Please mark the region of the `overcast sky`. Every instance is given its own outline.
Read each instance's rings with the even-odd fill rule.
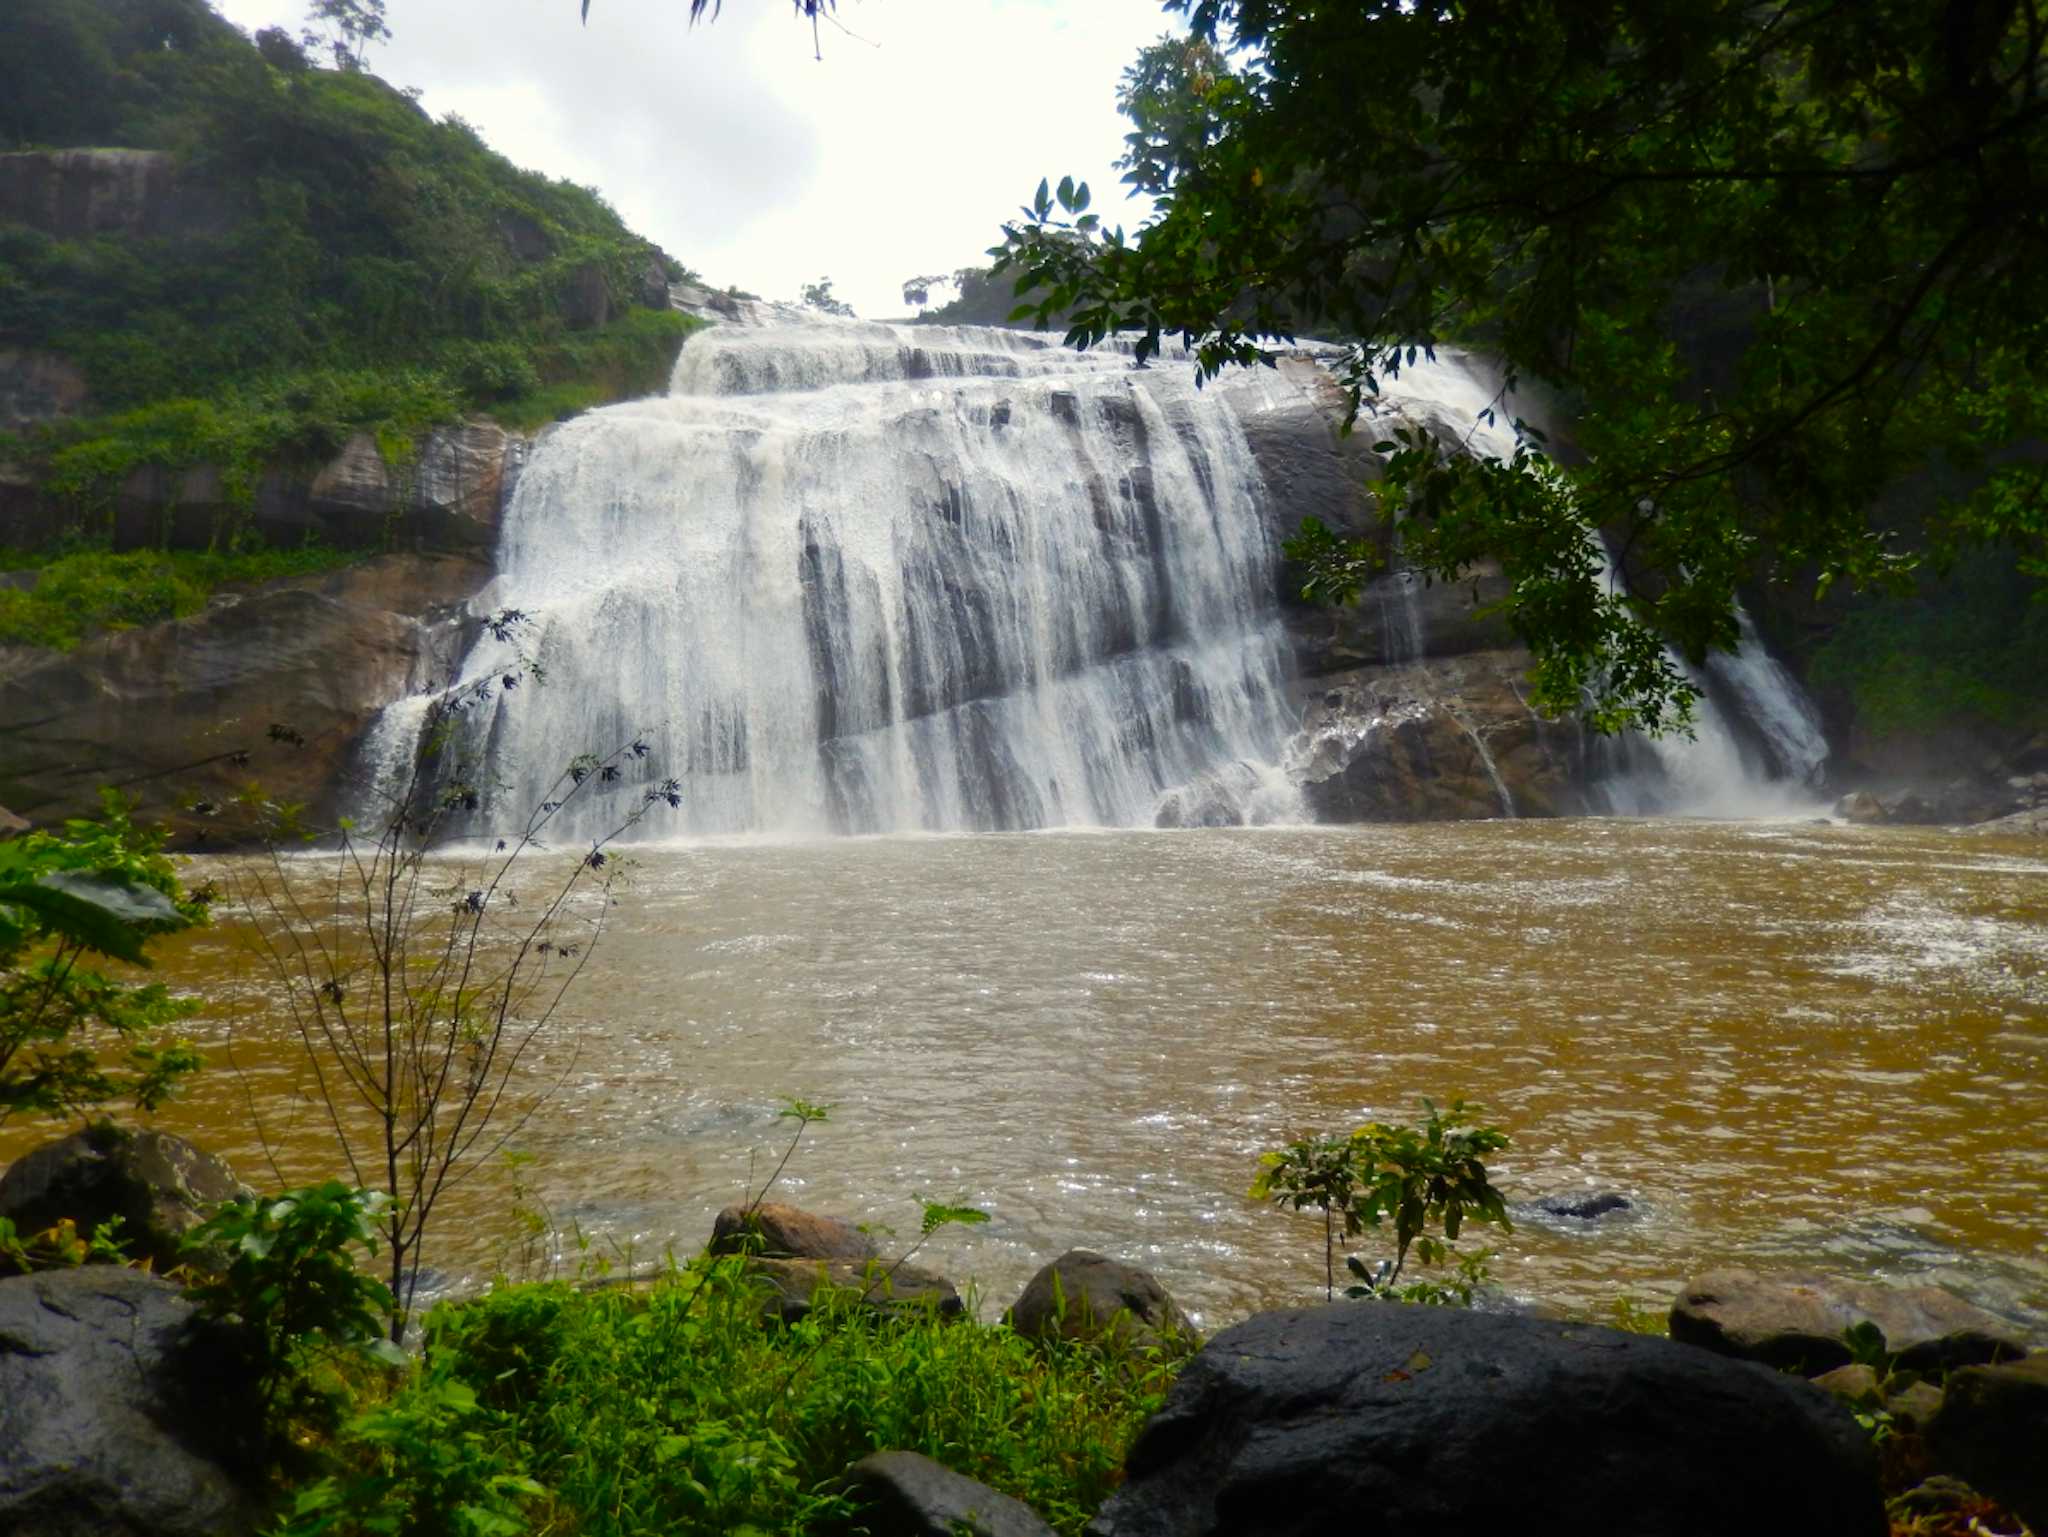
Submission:
[[[1139,49],[1173,25],[1156,0],[840,0],[840,28],[823,27],[823,63],[787,0],[728,0],[718,22],[688,27],[686,0],[592,0],[588,27],[578,24],[576,0],[389,0],[393,41],[372,53],[371,68],[395,84],[421,88],[423,105],[437,116],[457,112],[516,163],[599,188],[632,227],[714,282],[792,300],[803,283],[827,275],[864,316],[901,315],[903,278],[976,264],[1041,176],[1088,179],[1106,223],[1139,222],[1111,168],[1127,126],[1113,108],[1117,78]],[[305,0],[214,0],[220,12],[242,27],[301,26]]]

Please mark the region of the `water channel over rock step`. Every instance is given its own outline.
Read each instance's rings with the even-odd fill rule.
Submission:
[[[646,1260],[703,1244],[716,1212],[766,1176],[792,1129],[775,1115],[783,1095],[836,1104],[831,1122],[809,1129],[778,1195],[807,1208],[895,1228],[892,1255],[916,1238],[918,1195],[986,1207],[989,1226],[943,1231],[917,1258],[1003,1306],[1044,1261],[1077,1244],[1143,1264],[1209,1325],[1321,1293],[1320,1222],[1246,1200],[1258,1153],[1303,1130],[1415,1115],[1420,1096],[1473,1098],[1513,1137],[1494,1174],[1512,1202],[1617,1191],[1632,1204],[1592,1220],[1519,1215],[1495,1268],[1515,1293],[1595,1308],[1624,1293],[1661,1306],[1689,1274],[1720,1263],[1941,1283],[1995,1309],[2048,1311],[2041,1210],[2048,1179],[2048,859],[2037,842],[1961,838],[1931,830],[1672,820],[1582,819],[1398,826],[1219,829],[649,845],[534,1072],[565,1079],[517,1142],[536,1159],[521,1175],[560,1223]],[[291,1182],[339,1173],[285,1019],[231,912],[208,929],[163,940],[157,975],[210,1000],[193,1033],[211,1065],[158,1122],[226,1156],[245,1180],[273,1184],[248,1108],[252,1095]],[[451,1193],[428,1261],[454,1277],[482,1278],[521,1250],[511,1175],[495,1168]],[[48,1136],[17,1118],[0,1133],[0,1160]]]
[[[478,600],[534,614],[548,686],[503,699],[489,726],[489,762],[510,806],[537,805],[568,755],[646,736],[648,760],[681,780],[683,807],[667,832],[817,834],[1149,824],[1162,792],[1245,762],[1271,763],[1290,724],[1281,698],[1288,662],[1256,469],[1232,413],[1180,358],[1141,371],[1114,346],[1079,356],[1045,338],[996,329],[917,329],[828,319],[759,305],[686,345],[668,396],[593,413],[559,428],[538,445],[505,518],[498,583]],[[468,664],[475,679],[505,670],[505,653],[487,642]],[[602,833],[601,813],[570,809],[572,837]]]

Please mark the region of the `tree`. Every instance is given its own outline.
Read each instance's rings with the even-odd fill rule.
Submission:
[[[540,804],[506,813],[493,805],[479,753],[461,742],[474,716],[522,686],[541,686],[541,669],[516,648],[530,620],[508,609],[483,621],[493,639],[514,651],[496,674],[430,696],[417,754],[361,786],[367,825],[342,821],[321,853],[308,858],[296,810],[249,795],[269,857],[236,863],[229,872],[238,904],[252,916],[252,941],[275,975],[280,1011],[300,1041],[315,1103],[331,1129],[352,1183],[382,1196],[371,1217],[384,1243],[394,1343],[403,1337],[439,1200],[506,1149],[573,1063],[573,1051],[540,1066],[564,996],[592,959],[626,865],[609,848],[655,806],[680,807],[681,785],[650,768],[647,744],[638,738],[567,760]],[[589,848],[548,849],[557,819],[600,799],[613,806]]]
[[[333,57],[335,68],[347,72],[362,72],[370,46],[390,40],[391,32],[386,21],[386,0],[313,0],[307,13],[308,26],[301,36],[307,52],[327,52]]]
[[[846,318],[852,318],[856,315],[851,305],[833,296],[833,281],[828,277],[822,277],[814,283],[805,284],[801,290],[801,301],[805,306],[817,309],[825,313]]]
[[[1165,0],[1192,30],[1149,49],[1124,77],[1125,182],[1156,199],[1155,214],[1129,236],[1044,186],[991,255],[1077,347],[1133,330],[1147,352],[1175,334],[1196,349],[1200,373],[1273,360],[1274,343],[1310,333],[1342,336],[1352,405],[1440,343],[1480,346],[1505,360],[1511,385],[1553,390],[1573,416],[1574,455],[1554,458],[1532,433],[1509,465],[1472,462],[1419,432],[1382,439],[1389,470],[1379,491],[1413,565],[1443,581],[1497,558],[1512,585],[1505,616],[1536,653],[1535,701],[1552,713],[1582,706],[1600,728],[1682,723],[1693,693],[1665,646],[1693,661],[1738,644],[1737,591],[1773,580],[1895,591],[1971,546],[1999,545],[2033,578],[2048,576],[2048,462],[2026,448],[2048,425],[2048,95],[2042,94],[2048,11],[2031,0],[1771,0],[1530,0]],[[1372,565],[1365,547],[1313,530],[1295,547],[1324,595],[1352,592]]]
[[[0,841],[0,1124],[19,1112],[82,1117],[120,1100],[148,1112],[170,1094],[179,1079],[200,1066],[198,1057],[186,1043],[165,1038],[168,1027],[197,1011],[196,1001],[172,995],[161,983],[125,984],[84,963],[91,955],[146,968],[149,939],[204,920],[208,896],[183,893],[157,834],[134,826],[120,797],[108,791],[101,820],[68,822],[62,830]]]
[[[930,293],[933,288],[945,286],[953,280],[945,274],[933,274],[910,277],[903,282],[903,300],[906,305],[915,305],[921,313],[930,304]]]

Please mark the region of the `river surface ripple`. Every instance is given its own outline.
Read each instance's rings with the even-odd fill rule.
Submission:
[[[1728,1261],[1937,1282],[2013,1315],[2048,1315],[2048,856],[2039,845],[1801,823],[1581,820],[1379,827],[997,835],[636,848],[633,878],[538,1067],[568,1078],[518,1140],[534,1161],[519,1175],[560,1226],[640,1263],[701,1244],[713,1213],[766,1175],[786,1138],[780,1096],[833,1103],[832,1121],[808,1131],[778,1194],[916,1238],[919,1195],[986,1207],[988,1226],[943,1231],[919,1258],[980,1289],[984,1314],[999,1310],[1040,1263],[1077,1244],[1145,1263],[1210,1326],[1321,1292],[1320,1221],[1246,1199],[1258,1152],[1302,1131],[1414,1115],[1421,1095],[1475,1099],[1513,1138],[1493,1172],[1512,1199],[1618,1190],[1634,1208],[1592,1224],[1525,1213],[1494,1265],[1511,1293],[1594,1309],[1623,1293],[1661,1307],[1688,1272]],[[232,919],[168,948],[162,973],[217,1000],[198,1031],[216,1066],[166,1118],[264,1184],[271,1177],[248,1108],[258,1106],[286,1179],[334,1172],[320,1122],[299,1099],[304,1075],[244,934]],[[522,1262],[509,1173],[495,1168],[450,1196],[429,1261],[454,1286]],[[0,1139],[3,1158],[40,1134],[18,1125]]]

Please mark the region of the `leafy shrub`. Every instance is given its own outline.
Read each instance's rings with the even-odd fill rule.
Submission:
[[[207,898],[184,893],[158,834],[134,826],[118,793],[107,791],[100,820],[70,820],[59,832],[36,832],[0,843],[0,1123],[21,1112],[83,1117],[108,1104],[124,1100],[146,1111],[168,1097],[181,1077],[199,1067],[198,1056],[185,1042],[165,1039],[169,1027],[197,1010],[196,1001],[173,996],[160,984],[127,984],[83,963],[91,955],[144,968],[151,938],[204,920]]]
[[[247,1333],[266,1400],[275,1408],[300,1379],[296,1353],[312,1342],[363,1350],[392,1365],[403,1365],[406,1358],[383,1335],[393,1304],[387,1287],[356,1269],[353,1251],[376,1254],[377,1220],[388,1197],[331,1181],[268,1198],[229,1201],[186,1237],[186,1249],[193,1254],[225,1253],[226,1268],[194,1284],[187,1293],[209,1316],[238,1322]]]
[[[1470,1302],[1473,1290],[1485,1277],[1485,1255],[1461,1258],[1458,1281],[1397,1285],[1412,1245],[1425,1266],[1445,1263],[1467,1217],[1512,1231],[1502,1195],[1489,1181],[1482,1157],[1506,1146],[1509,1138],[1496,1127],[1470,1125],[1462,1099],[1440,1110],[1425,1097],[1423,1122],[1413,1127],[1370,1122],[1345,1136],[1311,1135],[1262,1156],[1250,1197],[1302,1210],[1313,1205],[1324,1213],[1327,1293],[1334,1294],[1335,1223],[1341,1218],[1343,1238],[1351,1239],[1391,1215],[1395,1225],[1394,1258],[1371,1270],[1356,1256],[1346,1256],[1346,1266],[1357,1282],[1346,1295],[1433,1303]],[[1432,1222],[1441,1225],[1442,1239],[1428,1231]]]

